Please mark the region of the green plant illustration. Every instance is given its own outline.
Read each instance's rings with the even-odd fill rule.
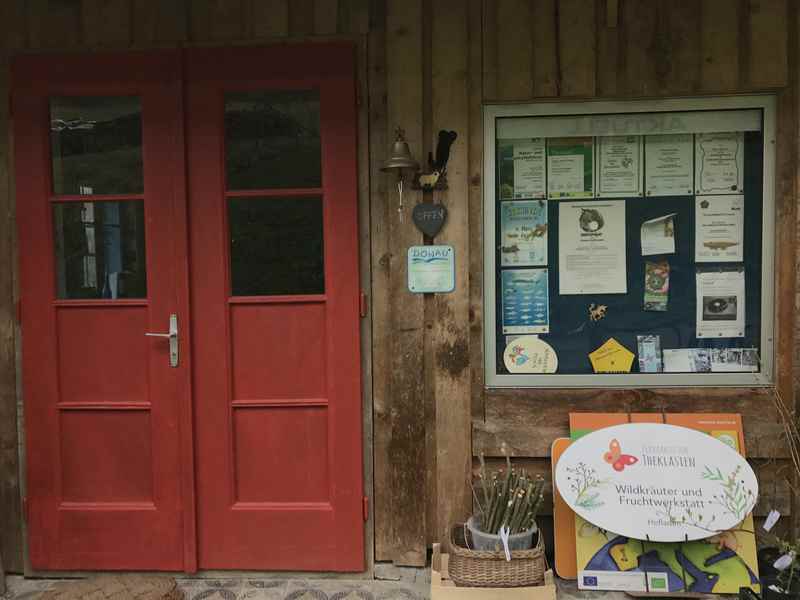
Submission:
[[[705,465],[702,478],[706,480],[720,483],[721,491],[713,496],[709,503],[718,505],[728,514],[740,522],[746,517],[746,512],[753,499],[753,491],[745,487],[743,481],[739,478],[740,466],[726,476],[721,471],[718,467],[715,469]]]
[[[604,505],[603,501],[599,500],[600,493],[598,490],[609,482],[599,478],[594,468],[588,466],[580,461],[576,467],[566,468],[567,472],[571,474],[568,478],[571,491],[576,494],[575,499],[575,505],[588,510],[594,510]]]

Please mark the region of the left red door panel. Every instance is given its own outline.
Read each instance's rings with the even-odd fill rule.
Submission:
[[[180,53],[162,52],[118,55],[17,57],[12,65],[13,119],[22,314],[22,368],[26,436],[29,557],[34,569],[129,570],[192,570],[193,547],[193,506],[191,473],[180,467],[191,463],[186,413],[189,409],[187,272],[182,220],[184,207]],[[144,335],[168,332],[171,322],[177,338]]]

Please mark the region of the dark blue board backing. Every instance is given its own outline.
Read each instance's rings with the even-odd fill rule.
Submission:
[[[744,244],[743,250],[745,275],[745,338],[696,339],[696,269],[730,268],[743,263],[694,263],[695,226],[694,213],[695,196],[618,198],[626,200],[627,294],[560,295],[558,276],[558,200],[548,201],[548,259],[550,303],[550,333],[539,336],[554,348],[559,361],[557,374],[593,374],[588,355],[612,337],[633,352],[637,352],[636,335],[660,335],[662,349],[683,348],[760,348],[761,322],[763,138],[761,132],[746,132],[744,164]],[[640,231],[642,222],[675,212],[676,253],[669,255],[641,256]],[[666,259],[670,265],[669,302],[667,312],[643,311],[644,262],[656,262]],[[502,334],[501,273],[499,251],[495,255],[496,294],[497,374],[508,374],[502,359],[507,337]],[[607,317],[597,322],[590,322],[588,308],[591,303],[607,305]],[[496,239],[500,239],[500,203],[496,202]],[[632,372],[638,372],[638,361],[634,361]],[[612,198],[603,198],[596,201],[606,201]],[[609,374],[609,378],[621,376]]]

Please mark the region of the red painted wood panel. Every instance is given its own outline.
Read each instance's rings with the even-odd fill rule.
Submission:
[[[194,385],[197,420],[198,554],[200,568],[273,569],[358,571],[364,568],[362,499],[360,355],[359,350],[356,143],[356,110],[353,45],[328,43],[315,45],[287,45],[264,48],[197,49],[187,50],[187,141],[189,169],[194,355]],[[229,297],[229,247],[224,166],[224,92],[245,89],[319,89],[324,237],[325,294],[312,303],[292,297],[243,300]],[[270,399],[283,402],[281,407],[266,407]],[[245,402],[259,403],[259,407],[242,407]]]
[[[157,53],[15,57],[12,68],[17,205],[22,313],[22,376],[25,401],[29,548],[32,568],[53,570],[184,569],[184,537],[179,450],[180,436],[189,433],[179,425],[182,385],[188,373],[187,365],[171,370],[163,340],[145,340],[144,331],[164,331],[172,311],[187,319],[176,300],[178,276],[186,267],[176,260],[173,214],[181,199],[176,181],[181,175],[174,158],[180,155],[180,54],[165,50]],[[139,96],[142,107],[145,222],[148,302],[56,300],[49,136],[49,96]]]
[[[305,398],[321,398],[326,396],[326,348],[319,341],[325,339],[326,325],[326,306],[322,303],[309,304],[291,303],[290,304],[234,305],[230,307],[231,331],[231,357],[233,385],[233,396],[234,400]]]
[[[147,372],[148,360],[152,345],[142,333],[148,330],[148,306],[115,307],[106,305],[93,307],[72,307],[60,306],[56,308],[56,332],[58,343],[58,367],[61,403],[98,402],[143,402],[148,400],[148,380],[141,374]],[[75,352],[76,339],[81,341],[81,352]]]

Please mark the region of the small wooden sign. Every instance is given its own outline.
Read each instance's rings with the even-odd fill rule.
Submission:
[[[447,210],[442,204],[424,203],[420,203],[415,206],[412,213],[412,217],[413,221],[420,231],[431,238],[435,237],[440,231],[447,217]]]
[[[570,507],[582,518],[602,529],[634,539],[662,542],[692,541],[707,538],[737,527],[752,511],[758,497],[758,485],[755,474],[745,459],[732,448],[714,437],[685,427],[653,423],[631,423],[599,429],[574,441],[558,461],[555,478],[559,493]]]

